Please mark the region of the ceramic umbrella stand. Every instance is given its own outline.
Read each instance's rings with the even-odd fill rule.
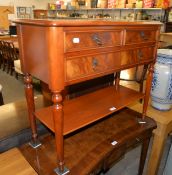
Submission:
[[[158,52],[157,56],[157,60],[155,66],[152,84],[151,97],[152,100],[151,103],[153,107],[159,110],[170,110],[172,106],[172,49],[159,49]]]

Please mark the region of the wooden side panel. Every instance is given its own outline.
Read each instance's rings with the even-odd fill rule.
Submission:
[[[38,26],[24,25],[19,25],[17,28],[19,36],[19,42],[21,66],[22,70],[24,73],[28,73],[42,80],[47,83],[49,83],[49,71],[48,67],[47,50],[46,34],[46,30],[45,29]]]
[[[34,76],[43,81],[49,85],[51,89],[60,90],[64,89],[63,76],[64,71],[63,68],[63,34],[62,28],[57,28],[45,27],[26,25],[18,25],[17,30],[18,28],[19,38],[20,55],[22,70],[24,73],[28,73]],[[60,30],[62,33],[59,33],[59,30]]]

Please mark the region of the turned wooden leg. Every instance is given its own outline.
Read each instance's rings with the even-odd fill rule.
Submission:
[[[5,71],[6,65],[6,60],[4,58],[3,63],[3,69],[1,70]]]
[[[0,106],[3,105],[4,105],[3,95],[2,94],[2,86],[0,84]]]
[[[3,60],[2,55],[0,53],[0,70],[3,62]]]
[[[119,87],[120,77],[120,72],[116,72],[115,79],[115,88],[117,91]]]
[[[15,74],[16,79],[18,79],[18,73],[16,71]]]
[[[139,92],[143,93],[143,89],[144,81],[148,67],[148,65],[144,65],[141,77],[142,78],[138,81],[139,85]],[[140,99],[140,103],[142,103],[142,101],[144,100]]]
[[[150,94],[151,87],[152,85],[153,72],[154,68],[152,63],[149,68],[149,70],[146,82],[146,87],[144,100],[143,107],[142,118],[144,121],[144,117],[145,118],[148,105]]]
[[[148,65],[144,65],[143,71],[141,77],[140,81],[139,82],[140,86],[139,91],[142,92],[143,92],[143,85],[146,74],[148,67]]]
[[[63,112],[62,99],[62,95],[58,92],[53,92],[52,95],[52,100],[54,105],[53,106],[53,117],[54,121],[55,137],[56,147],[58,163],[58,169],[57,167],[54,171],[59,175],[67,174],[69,171],[68,169],[64,167],[64,147],[63,130],[64,121]]]
[[[144,167],[147,154],[149,144],[150,140],[150,138],[148,138],[144,140],[142,144],[141,156],[140,159],[139,170],[138,175],[142,175]]]
[[[27,100],[28,113],[30,124],[32,132],[32,142],[29,144],[34,148],[35,148],[41,145],[37,138],[37,134],[36,119],[34,113],[35,111],[34,96],[32,82],[32,77],[28,74],[27,73],[24,77],[25,88],[26,102]]]

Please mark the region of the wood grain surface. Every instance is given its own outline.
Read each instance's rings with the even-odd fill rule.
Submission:
[[[10,150],[1,154],[0,155],[0,174],[3,175],[37,175],[37,174],[34,170],[26,160],[21,153],[17,148],[14,148]]]

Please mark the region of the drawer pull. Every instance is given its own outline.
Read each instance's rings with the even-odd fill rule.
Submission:
[[[141,30],[140,35],[143,40],[148,40],[148,39],[145,35],[144,31],[142,31]]]
[[[140,139],[138,138],[136,138],[136,141],[140,142]]]
[[[92,40],[96,42],[97,45],[102,46],[103,44],[101,40],[98,35],[99,34],[96,34],[92,35]]]
[[[95,69],[98,65],[98,61],[95,57],[94,59],[93,57],[92,64],[93,69]]]
[[[143,58],[143,52],[140,50],[138,50],[138,58],[139,60]]]

